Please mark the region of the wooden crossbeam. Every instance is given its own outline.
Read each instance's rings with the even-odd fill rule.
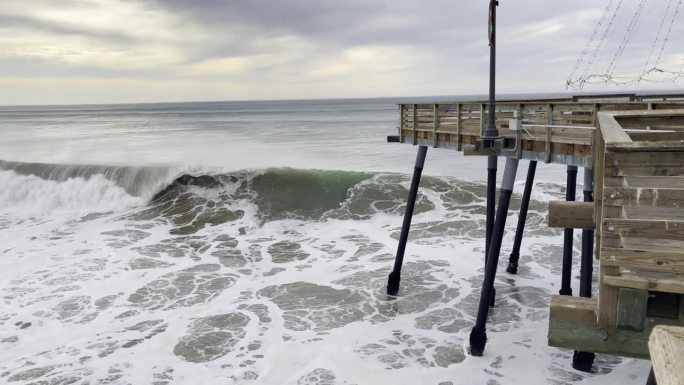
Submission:
[[[550,306],[548,341],[550,346],[586,351],[639,358],[649,358],[647,343],[650,329],[647,324],[643,331],[639,332],[620,330],[612,327],[604,328],[599,328],[596,315],[596,300],[590,298],[563,296],[552,296]]]
[[[548,226],[555,228],[570,228],[595,229],[594,214],[594,202],[556,201],[549,201],[548,222]]]

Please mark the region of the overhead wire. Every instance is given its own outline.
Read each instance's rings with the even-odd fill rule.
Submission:
[[[641,72],[633,74],[614,75],[615,71],[638,28],[641,16],[646,8],[648,0],[640,0],[634,13],[629,22],[617,48],[604,73],[594,73],[593,68],[596,61],[604,56],[608,36],[614,35],[616,31],[614,27],[621,18],[624,13],[623,1],[609,0],[607,5],[589,40],[581,53],[566,82],[566,86],[581,90],[588,84],[602,84],[620,86],[638,84],[642,81],[646,81],[654,83],[676,83],[679,79],[684,78],[684,58],[680,70],[673,70],[659,67],[673,28],[682,4],[684,0],[669,0],[648,56]],[[652,67],[651,61],[658,46],[661,45]],[[667,31],[663,34],[664,29],[669,20]],[[600,33],[600,38],[597,42],[597,37]]]

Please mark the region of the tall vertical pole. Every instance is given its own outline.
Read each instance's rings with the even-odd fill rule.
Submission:
[[[502,182],[491,244],[485,270],[485,274],[480,297],[476,322],[470,334],[469,339],[470,345],[469,350],[471,355],[476,356],[482,356],[487,339],[486,334],[486,322],[490,305],[493,286],[496,273],[508,210],[518,165],[518,160],[514,158],[507,158]]]
[[[566,228],[564,231],[563,257],[562,261],[561,284],[560,295],[572,296],[571,279],[573,246],[573,228]],[[566,201],[575,201],[576,189],[577,166],[569,165],[567,167],[567,176]]]
[[[517,225],[512,252],[509,257],[509,262],[507,268],[507,272],[513,274],[517,274],[520,250],[529,204],[532,188],[533,187],[535,174],[537,163],[536,161],[530,161],[528,168],[524,191],[521,203],[520,212]]]
[[[484,260],[486,265],[489,253],[495,219],[496,201],[496,181],[498,157],[496,156],[489,156],[488,161],[487,197],[486,206],[486,223],[485,256]],[[490,304],[492,307],[495,300],[495,292],[494,292]]]
[[[594,231],[590,229],[582,229],[581,263],[579,296],[590,298],[592,294],[593,256],[593,247]],[[577,351],[573,352],[572,367],[577,370],[586,372],[590,372],[596,356],[593,352]],[[584,168],[583,194],[584,202],[593,202],[593,171],[588,168]]]
[[[415,204],[418,189],[427,151],[427,146],[419,146],[414,168],[412,180],[407,201],[401,233],[393,270],[390,274],[388,279],[387,292],[390,295],[397,295],[400,284],[400,278],[404,255]]]
[[[495,110],[496,104],[495,96],[496,54],[496,32],[495,28],[496,22],[496,8],[498,5],[498,0],[490,0],[489,9],[488,29],[490,52],[489,96],[488,105],[487,124],[482,136],[482,143],[485,148],[494,146],[494,140],[500,137],[496,125],[496,114]],[[486,265],[489,253],[492,236],[495,217],[496,203],[496,180],[498,156],[488,156],[488,166],[486,214],[485,265]],[[490,306],[494,303],[495,293],[491,297]]]
[[[485,140],[485,144],[492,144],[492,139],[496,139],[500,136],[495,123],[495,108],[496,104],[495,100],[496,70],[496,8],[499,2],[496,0],[490,0],[489,11],[489,35],[490,57],[489,91],[489,99],[488,108],[489,112],[487,125],[483,134],[483,139]]]

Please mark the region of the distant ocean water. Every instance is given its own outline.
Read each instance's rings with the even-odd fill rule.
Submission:
[[[542,166],[534,189],[519,275],[498,274],[497,301],[488,324],[489,340],[484,358],[468,357],[464,349],[475,317],[483,264],[485,159],[430,148],[406,257],[402,288],[397,299],[383,294],[387,275],[391,269],[416,149],[412,146],[385,143],[385,136],[396,133],[398,98],[260,102],[224,102],[112,105],[0,107],[0,297],[0,381],[15,384],[418,384],[642,384],[648,369],[644,362],[599,355],[596,374],[579,373],[570,368],[571,351],[546,347],[548,300],[558,289],[562,233],[545,225],[545,201],[564,198],[564,168]],[[504,241],[503,264],[514,235],[509,230]],[[518,217],[512,212],[507,225],[512,230]],[[516,194],[512,210],[520,204]],[[524,178],[524,161],[518,176]]]

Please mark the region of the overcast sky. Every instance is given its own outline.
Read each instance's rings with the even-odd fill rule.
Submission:
[[[146,1],[120,0],[7,0],[0,9],[0,104],[98,103],[213,100],[278,99],[430,95],[483,94],[487,92],[489,50],[487,42],[487,0],[335,0],[168,0]],[[565,82],[610,0],[501,0],[498,10],[498,91],[502,93],[565,91]],[[613,73],[639,74],[651,53],[654,62],[661,45],[650,51],[668,4],[679,0],[648,0]],[[626,33],[632,16],[644,0],[624,0],[591,72],[604,73]],[[659,65],[680,72],[684,63],[684,8],[674,24]],[[683,90],[683,81],[676,83],[641,83],[641,89],[665,88]],[[606,90],[606,85],[587,90]],[[670,26],[666,22],[661,37]]]

